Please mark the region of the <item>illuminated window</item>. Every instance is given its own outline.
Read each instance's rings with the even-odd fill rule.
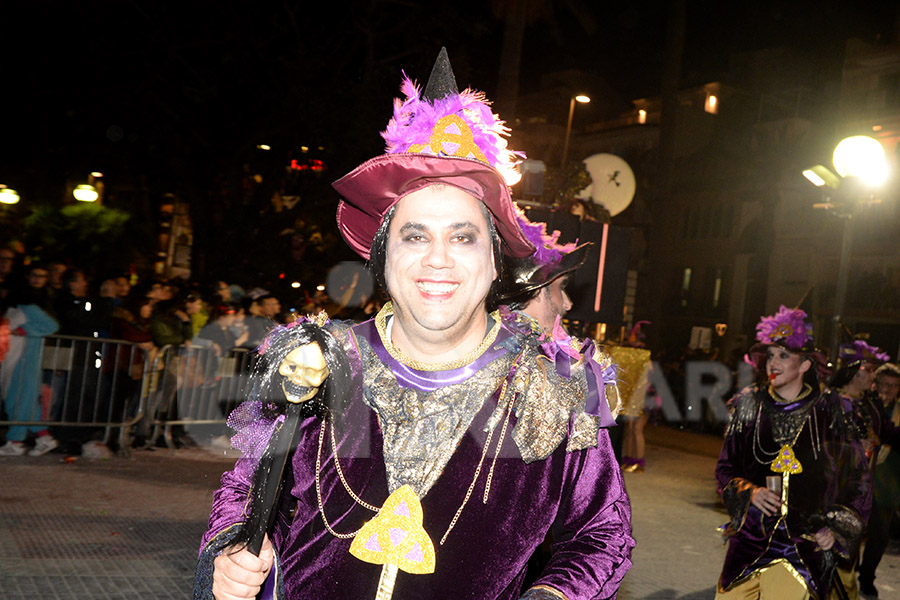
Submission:
[[[716,270],[713,294],[713,308],[718,308],[720,303],[721,291],[723,279],[721,267]]]
[[[704,108],[705,112],[712,114],[718,114],[718,99],[716,95],[712,94],[708,94],[706,100]]]
[[[690,290],[691,276],[692,271],[690,267],[686,267],[688,268],[684,268],[682,276],[682,290],[681,288],[682,296],[680,301],[681,307],[687,307],[688,303],[688,298]]]
[[[645,109],[640,109],[638,112],[638,120],[639,124],[646,124],[647,113]]]

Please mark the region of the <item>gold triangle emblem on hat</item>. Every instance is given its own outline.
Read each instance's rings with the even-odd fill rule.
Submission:
[[[427,146],[434,155],[456,156],[462,158],[474,158],[482,162],[488,163],[487,158],[475,143],[472,131],[463,119],[455,114],[448,114],[437,121],[427,144],[413,144],[408,151],[412,153],[421,153]]]

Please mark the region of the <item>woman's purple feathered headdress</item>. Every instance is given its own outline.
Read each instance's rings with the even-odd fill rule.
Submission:
[[[840,347],[840,357],[843,364],[848,365],[856,362],[863,361],[877,363],[890,362],[890,356],[878,347],[869,344],[862,340],[856,340],[849,344],[842,344]]]
[[[408,152],[440,156],[452,156],[478,160],[497,169],[511,186],[520,176],[514,167],[524,155],[507,149],[508,127],[492,112],[484,93],[468,89],[431,101],[423,98],[419,86],[404,74],[401,89],[406,99],[395,99],[393,116],[382,135],[387,144],[386,149],[387,154]]]
[[[798,351],[807,347],[812,344],[812,325],[806,322],[807,314],[801,309],[790,309],[782,305],[775,315],[763,317],[756,327],[756,339],[760,342],[767,344],[777,344],[782,345],[791,350]]]

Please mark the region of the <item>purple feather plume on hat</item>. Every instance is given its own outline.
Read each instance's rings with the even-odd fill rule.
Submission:
[[[424,146],[420,153],[435,154],[428,146],[436,125],[441,118],[450,115],[458,115],[472,132],[472,141],[490,165],[501,170],[513,167],[524,154],[507,150],[507,142],[504,136],[509,136],[509,130],[497,115],[493,114],[484,94],[469,88],[457,94],[451,94],[432,103],[422,98],[419,86],[404,74],[401,89],[405,99],[395,98],[393,116],[382,135],[387,144],[386,153],[408,153],[411,147],[419,145]],[[470,158],[481,159],[473,154]]]
[[[790,309],[782,305],[775,315],[763,317],[756,327],[757,332],[756,339],[760,342],[768,344],[781,344],[792,350],[799,350],[812,341],[812,325],[806,322],[807,314],[801,309]]]
[[[526,236],[537,249],[530,259],[541,265],[561,262],[563,256],[573,251],[577,247],[577,243],[558,244],[557,241],[562,233],[556,229],[548,235],[547,226],[545,222],[533,222],[529,220],[522,210],[517,207],[516,214],[519,224]]]
[[[842,344],[840,347],[840,358],[846,364],[862,361],[875,362],[890,362],[890,356],[878,347],[869,344],[862,340],[856,340],[849,344]]]

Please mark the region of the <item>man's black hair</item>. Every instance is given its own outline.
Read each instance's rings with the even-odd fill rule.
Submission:
[[[548,291],[550,283],[535,289],[529,290],[507,298],[505,302],[511,310],[523,310],[532,300],[536,299],[539,295]]]
[[[82,275],[87,280],[87,275],[84,270],[76,267],[69,267],[64,273],[61,279],[64,285],[67,286],[72,282],[76,280],[78,275]]]
[[[250,309],[254,303],[258,303],[258,300],[248,295],[246,295],[240,299],[240,304],[248,315],[250,314]]]

